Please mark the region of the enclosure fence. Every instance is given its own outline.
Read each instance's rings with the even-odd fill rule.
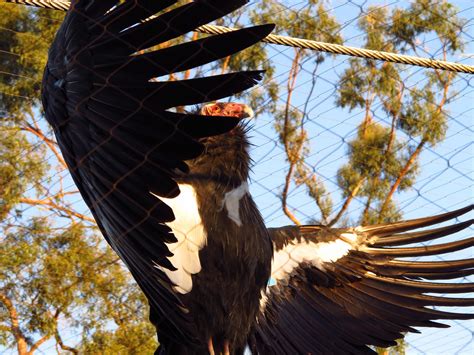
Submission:
[[[263,81],[243,96],[232,99],[250,103],[257,115],[250,125],[253,164],[250,190],[268,227],[297,223],[332,223],[336,226],[355,225],[381,211],[388,211],[393,202],[394,217],[413,218],[446,212],[472,203],[474,155],[473,55],[474,51],[472,6],[464,1],[451,1],[455,5],[444,18],[438,8],[446,1],[431,1],[429,7],[421,0],[408,3],[349,0],[326,1],[266,1],[249,3],[240,13],[228,17],[225,24],[206,25],[199,28],[199,34],[191,34],[186,39],[198,39],[204,34],[224,33],[249,24],[260,24],[275,20],[279,34],[269,36],[259,48],[261,57],[252,51],[234,61],[230,58],[198,70],[182,73],[183,78],[233,71],[247,66],[239,61],[268,71]],[[29,144],[15,156],[17,162],[36,155],[50,170],[36,181],[30,183],[1,224],[5,231],[27,225],[32,216],[41,216],[52,220],[57,231],[79,221],[91,229],[87,233],[96,234],[94,220],[81,198],[59,153],[52,130],[47,124],[39,108],[38,90],[14,90],[15,84],[29,82],[39,85],[41,73],[35,73],[20,60],[20,54],[0,41],[2,63],[16,62],[15,67],[0,68],[1,87],[0,98],[30,111],[10,111],[2,105],[0,116],[5,123],[0,130],[9,134],[24,134]],[[448,321],[449,329],[423,329],[421,334],[409,334],[406,339],[407,354],[471,354],[474,346],[472,321]],[[357,147],[365,143],[364,150],[392,147],[395,173],[385,166],[375,179],[362,171],[356,177],[346,171],[357,168]],[[73,321],[82,317],[83,308],[78,305],[57,317],[63,344],[79,344],[85,331]],[[407,17],[419,20],[418,27],[406,27],[419,34],[402,38],[395,25],[400,25],[400,10],[409,11],[412,4],[422,4]],[[12,7],[16,3],[56,10],[67,10],[70,4],[64,1],[6,0],[0,7]],[[0,22],[0,35],[24,36],[27,30],[7,22]],[[60,348],[54,336],[36,349],[40,354],[48,354]],[[435,260],[472,258],[472,250],[437,256]],[[364,128],[376,138],[379,133],[383,139],[362,143],[361,133]],[[449,238],[447,242],[472,236],[472,227]],[[375,45],[381,41],[391,50],[361,49],[368,44]],[[31,21],[48,19],[48,13],[32,11]],[[0,347],[0,353],[15,354],[15,347],[11,343]],[[439,125],[429,126],[430,118],[441,116]],[[303,38],[299,33],[309,33],[316,28],[315,36]],[[18,171],[18,178],[27,178],[28,171]],[[338,37],[341,43],[329,43],[326,39]],[[31,337],[37,341],[41,334],[31,333]],[[472,282],[471,278],[465,277],[456,281]],[[410,121],[410,117],[418,117],[421,123]],[[457,39],[463,42],[462,46],[454,45]],[[465,312],[460,306],[452,312]],[[319,51],[343,55],[327,55]],[[25,53],[35,53],[32,47]],[[55,18],[50,23],[60,24]]]

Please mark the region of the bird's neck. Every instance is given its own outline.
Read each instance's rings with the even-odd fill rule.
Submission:
[[[249,144],[246,134],[246,127],[243,125],[239,125],[230,132],[225,134],[207,138],[202,140],[205,147],[203,154],[196,159],[188,162],[190,168],[190,172],[186,179],[185,183],[195,181],[208,182],[212,184],[234,188],[239,186],[247,181],[249,174],[251,160],[248,152]]]

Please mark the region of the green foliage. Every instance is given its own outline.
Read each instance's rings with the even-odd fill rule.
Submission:
[[[314,0],[308,1],[308,5],[299,11],[292,11],[275,1],[271,0],[265,0],[260,2],[256,10],[252,10],[251,19],[254,24],[271,23],[275,24],[275,34],[286,35],[294,37],[310,39],[338,44],[342,44],[342,38],[340,34],[340,26],[324,5],[324,1]],[[315,63],[322,63],[326,55],[320,54],[316,54],[312,51],[302,50],[299,54],[299,61],[303,61],[307,58],[314,58]],[[270,67],[273,74],[273,68],[266,63],[266,67]]]
[[[366,224],[379,222],[381,217],[379,212],[382,204],[398,176],[400,171],[406,164],[407,160],[403,155],[403,146],[396,141],[390,150],[388,146],[389,142],[390,130],[376,123],[372,123],[364,130],[360,127],[357,138],[349,143],[348,163],[341,167],[338,173],[338,183],[345,198],[351,196],[352,192],[357,189],[359,197],[366,197],[369,202],[378,206],[372,209],[367,209],[361,217],[361,221]],[[398,211],[395,204],[391,203],[387,207],[383,217],[383,222],[396,221],[402,216]],[[402,191],[412,186],[416,172],[416,165],[403,177],[398,191]],[[362,187],[357,188],[362,181]]]
[[[118,355],[139,354],[153,354],[157,346],[154,334],[155,330],[151,323],[147,322],[140,322],[124,327],[120,327],[114,331],[110,331],[104,330],[95,332],[91,339],[85,338],[81,349],[83,353],[90,354]]]
[[[364,186],[360,194],[374,197],[378,199],[383,199],[391,185],[396,179],[401,169],[407,162],[407,158],[403,156],[403,147],[400,143],[396,143],[389,151],[389,146],[390,130],[377,123],[373,123],[364,130],[360,127],[357,138],[349,143],[349,150],[348,154],[349,162],[341,168],[338,174],[340,181],[340,185],[343,189],[344,196],[348,196],[360,179],[365,179],[371,182]],[[406,176],[399,190],[407,189],[413,185],[413,176],[416,172],[416,169],[411,169],[410,173]]]
[[[379,355],[405,355],[406,351],[406,345],[404,341],[402,340],[397,340],[397,345],[392,347],[388,349],[384,348],[377,348],[375,349]]]
[[[405,51],[409,48],[417,52],[417,40],[419,35],[431,32],[434,32],[445,47],[445,50],[449,52],[455,52],[463,49],[463,43],[459,32],[468,21],[459,17],[457,8],[452,4],[446,1],[434,3],[429,0],[417,0],[412,3],[408,9],[397,9],[393,12],[391,24],[388,27],[388,31],[397,47]]]
[[[16,127],[12,125],[0,126],[0,220],[4,220],[7,215],[23,195],[30,184],[41,179],[48,167],[44,160],[44,151],[43,147],[34,147],[27,139],[25,135]],[[37,188],[40,189],[39,185],[35,184]]]
[[[392,199],[394,192],[408,189],[414,184],[418,170],[418,159],[425,144],[434,145],[443,140],[447,129],[447,113],[444,107],[450,100],[448,93],[454,74],[440,71],[425,71],[426,83],[423,87],[406,88],[403,79],[400,75],[400,66],[371,60],[350,59],[350,66],[342,75],[339,82],[339,94],[335,104],[350,111],[359,107],[366,111],[356,138],[349,145],[349,162],[339,170],[338,184],[346,198],[351,199],[356,196],[360,199],[365,199],[365,209],[360,219],[361,223],[387,222],[399,219],[401,215]],[[455,16],[455,8],[447,2],[435,3],[423,0],[417,0],[405,9],[395,9],[390,14],[386,8],[370,7],[366,16],[360,18],[358,25],[365,35],[365,47],[376,50],[396,52],[411,49],[416,53],[420,39],[423,35],[433,33],[437,35],[444,55],[453,54],[462,47],[460,32],[465,21]],[[386,127],[374,122],[373,114],[379,107],[391,122],[391,127]],[[395,127],[413,139],[409,142],[398,136]]]
[[[416,88],[410,91],[410,96],[407,103],[401,111],[398,127],[411,136],[420,138],[433,146],[444,139],[447,128],[447,113],[443,108],[444,104],[449,103],[449,98],[442,98],[440,104],[436,93],[448,86],[454,75],[446,73],[441,73],[438,75],[430,75],[428,83],[420,89]]]
[[[294,11],[273,0],[265,0],[260,2],[256,10],[251,13],[251,18],[254,23],[273,23],[276,25],[275,34],[281,34],[301,38],[311,39],[319,41],[324,41],[333,43],[342,44],[342,38],[340,34],[340,26],[324,5],[324,1],[314,0],[310,0],[307,5],[299,11]],[[308,52],[307,56],[313,56],[313,52]],[[323,58],[318,56],[316,59]]]
[[[0,274],[0,287],[2,294],[13,302],[21,324],[21,330],[25,339],[34,339],[38,334],[54,338],[59,332],[58,324],[66,322],[84,337],[85,347],[101,346],[93,343],[91,339],[99,338],[105,333],[110,335],[108,346],[126,349],[152,349],[156,347],[152,326],[143,322],[146,317],[146,301],[142,295],[134,290],[135,286],[123,269],[116,254],[102,242],[102,238],[82,224],[71,224],[62,228],[53,228],[47,218],[32,218],[28,223],[20,226],[4,228],[5,235],[0,246],[0,263],[2,267]],[[8,323],[9,314],[3,311],[0,315],[0,323]],[[133,332],[138,330],[143,331],[123,339],[120,334]]]
[[[23,6],[1,3],[0,8],[0,27],[8,29],[2,31],[2,38],[0,42],[0,66],[2,70],[0,74],[0,117],[8,114],[10,119],[24,119],[25,115],[32,115],[32,108],[39,103],[42,74],[46,63],[46,54],[58,27],[64,15],[62,12],[43,10],[30,10]]]
[[[368,8],[367,15],[360,17],[358,24],[360,29],[365,33],[366,39],[366,43],[365,47],[369,49],[376,50],[380,50],[391,51],[393,48],[392,44],[386,40],[385,35],[385,30],[387,21],[388,13],[387,8],[383,7],[372,6]]]

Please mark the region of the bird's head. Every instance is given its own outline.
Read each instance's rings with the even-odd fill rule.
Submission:
[[[216,102],[204,105],[198,109],[198,113],[205,116],[234,117],[239,118],[240,123],[229,132],[200,139],[205,148],[204,153],[199,157],[188,163],[195,174],[212,175],[218,176],[226,184],[236,183],[238,187],[242,181],[246,181],[248,177],[250,164],[250,157],[248,152],[249,144],[246,134],[248,130],[248,124],[240,120],[251,118],[254,116],[254,112],[248,105],[240,103]]]
[[[254,112],[248,105],[240,103],[224,102],[214,102],[216,103],[207,104],[202,107],[200,111],[200,115],[215,116],[221,116],[238,117],[242,119],[247,118],[254,118]]]

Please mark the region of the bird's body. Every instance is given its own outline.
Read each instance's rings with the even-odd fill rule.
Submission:
[[[173,208],[177,224],[171,226],[175,235],[179,235],[181,230],[186,237],[178,242],[178,248],[185,249],[184,257],[190,261],[189,249],[194,249],[193,253],[200,264],[199,271],[191,275],[183,268],[178,268],[177,273],[192,281],[192,285],[178,290],[182,295],[192,314],[197,315],[194,319],[201,339],[213,339],[213,345],[217,353],[224,348],[224,342],[228,341],[231,349],[244,349],[251,328],[255,321],[259,307],[261,294],[265,290],[270,274],[272,251],[272,243],[262,218],[248,191],[249,164],[248,145],[245,126],[239,125],[229,133],[206,139],[202,142],[205,148],[204,152],[199,158],[189,161],[189,172],[185,177],[177,179],[182,193],[176,198],[164,201]],[[200,245],[190,238],[196,229],[204,242]],[[190,214],[195,214],[193,221],[189,223]],[[174,251],[170,245],[175,257],[182,253]],[[181,263],[170,259],[176,267]],[[196,204],[197,210],[189,207]],[[176,280],[183,279],[177,274]]]
[[[404,247],[405,244],[435,240],[470,226],[472,221],[420,232],[415,230],[456,218],[472,210],[472,206],[443,215],[383,225],[338,229],[321,226],[295,226],[267,228],[248,190],[250,162],[245,126],[241,121],[248,111],[235,104],[204,105],[200,115],[175,112],[172,108],[205,103],[233,95],[251,87],[261,78],[262,72],[250,71],[186,80],[150,80],[193,68],[233,54],[264,38],[273,29],[271,25],[258,26],[169,47],[167,42],[244,5],[244,0],[201,0],[169,9],[176,1],[129,0],[120,3],[116,0],[75,0],[52,45],[43,81],[43,106],[73,178],[107,241],[122,259],[145,294],[150,304],[150,318],[157,328],[160,345],[158,354],[183,355],[214,353],[242,354],[247,345],[254,354],[302,354],[373,353],[368,345],[389,346],[415,326],[442,326],[433,319],[470,319],[473,315],[432,310],[429,306],[470,306],[473,299],[426,295],[434,293],[462,294],[474,290],[474,284],[426,282],[473,275],[473,259],[446,262],[398,261],[398,257],[433,255],[468,248],[474,244],[473,238],[426,247]]]

